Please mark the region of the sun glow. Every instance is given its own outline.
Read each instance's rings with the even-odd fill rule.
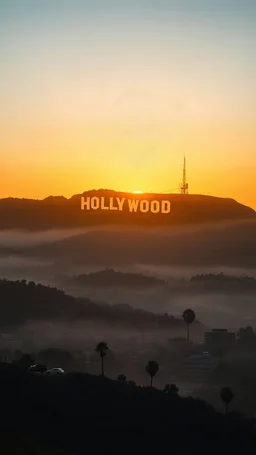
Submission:
[[[134,192],[133,190],[133,194],[143,194],[143,191],[139,190],[135,190]]]

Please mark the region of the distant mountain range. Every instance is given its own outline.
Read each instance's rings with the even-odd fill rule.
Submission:
[[[231,199],[200,195],[162,194],[133,194],[102,189],[89,191],[75,195],[68,199],[62,196],[51,196],[42,200],[7,198],[0,200],[0,229],[18,229],[41,230],[56,228],[68,228],[88,226],[111,225],[117,225],[166,226],[205,223],[227,220],[235,220],[256,219],[256,211]],[[81,210],[81,197],[104,197],[107,202],[111,198],[124,198],[154,201],[166,200],[171,202],[171,212],[167,214],[143,212],[130,213],[126,206],[122,211],[100,210]]]
[[[12,328],[21,326],[27,322],[46,321],[59,322],[86,321],[92,321],[110,324],[112,328],[123,327],[132,328],[136,330],[149,329],[179,329],[184,327],[184,322],[182,318],[175,318],[174,316],[166,314],[157,314],[139,309],[134,308],[126,304],[120,304],[112,305],[101,302],[94,302],[87,298],[76,298],[56,288],[41,285],[31,281],[21,280],[17,281],[5,280],[0,280],[0,298],[1,302],[0,311],[0,328],[7,330]]]
[[[119,287],[125,286],[132,287],[145,287],[162,286],[167,283],[163,280],[152,276],[148,276],[138,273],[126,273],[118,271],[111,269],[106,269],[95,272],[87,274],[83,274],[67,279],[67,282],[74,285],[87,286],[103,286],[112,287],[110,286]]]
[[[218,274],[202,274],[194,275],[189,279],[180,278],[180,279],[168,278],[164,280],[152,276],[144,275],[140,273],[126,273],[110,269],[106,269],[91,273],[68,277],[63,276],[58,278],[64,283],[73,286],[103,288],[115,287],[130,288],[144,288],[148,289],[156,286],[162,289],[168,289],[171,294],[186,294],[215,293],[227,293],[231,294],[246,293],[251,293],[255,294],[256,290],[256,279],[246,275],[239,276],[227,275],[222,272]]]

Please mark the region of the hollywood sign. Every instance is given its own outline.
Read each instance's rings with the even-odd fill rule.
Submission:
[[[154,200],[150,201],[145,199],[129,199],[125,198],[113,197],[105,198],[104,196],[100,197],[95,196],[93,197],[81,197],[81,209],[84,210],[122,211],[127,208],[129,212],[138,212],[145,213],[150,212],[154,214],[166,214],[170,213],[171,209],[171,205],[170,201],[166,200]]]

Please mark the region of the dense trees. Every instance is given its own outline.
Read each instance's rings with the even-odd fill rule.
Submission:
[[[178,394],[179,390],[179,389],[176,384],[166,384],[163,390],[165,394]]]

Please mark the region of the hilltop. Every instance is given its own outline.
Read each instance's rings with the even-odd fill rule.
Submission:
[[[197,454],[216,453],[221,447],[224,451],[227,447],[230,453],[251,453],[255,450],[255,437],[254,422],[235,412],[231,412],[226,416],[215,411],[213,407],[200,399],[182,398],[176,393],[168,393],[152,388],[125,384],[105,378],[78,373],[71,373],[63,376],[49,377],[42,375],[31,376],[15,365],[0,364],[1,378],[0,396],[3,419],[1,443],[2,453],[23,453],[30,454],[56,453],[77,454],[85,454],[93,444],[96,453],[117,453],[121,450],[125,453],[141,446],[147,453],[154,447],[162,453],[168,446],[173,453],[197,452]],[[121,446],[125,440],[125,451]],[[53,448],[54,452],[48,451]]]
[[[152,193],[134,194],[101,189],[88,191],[81,194],[77,194],[68,199],[62,196],[50,196],[42,200],[11,198],[0,199],[0,229],[16,229],[43,230],[55,228],[66,228],[86,226],[115,225],[167,226],[189,224],[206,223],[227,220],[235,220],[256,219],[256,214],[254,210],[232,199],[201,195],[161,194]],[[166,200],[171,202],[171,213],[165,214],[140,213],[130,213],[125,206],[123,211],[93,210],[87,211],[81,210],[81,197],[95,197],[114,198],[128,198],[136,200],[160,201]]]
[[[156,278],[152,276],[147,276],[142,274],[134,273],[126,273],[118,271],[111,269],[107,269],[87,274],[82,274],[71,278],[67,280],[70,284],[74,284],[85,286],[103,286],[109,286],[121,287],[119,286],[146,287],[162,286],[167,283],[164,280]]]

